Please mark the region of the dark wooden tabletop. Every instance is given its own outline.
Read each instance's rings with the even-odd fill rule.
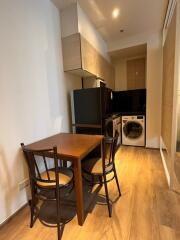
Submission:
[[[83,158],[97,146],[102,142],[103,136],[101,135],[94,135],[76,134],[64,133],[60,133],[47,138],[46,138],[28,145],[26,147],[30,149],[37,150],[49,148],[52,148],[53,146],[57,146],[57,150],[59,158],[61,158],[64,160],[71,160],[71,161],[79,159],[80,160]]]

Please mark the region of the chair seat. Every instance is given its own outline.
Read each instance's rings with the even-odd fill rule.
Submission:
[[[91,159],[86,159],[82,164],[82,169],[86,172],[91,174],[102,175],[103,175],[103,167],[102,158],[89,158]],[[105,171],[106,173],[111,171],[113,170],[113,166],[112,164],[108,165],[108,160],[106,160],[106,164]]]
[[[67,168],[60,168],[59,173],[59,183],[61,186],[69,184],[73,177],[73,172]],[[41,187],[54,187],[56,186],[56,182],[47,182],[37,181],[37,185]],[[55,180],[55,172],[52,168],[52,170],[49,170],[49,174],[50,180]],[[42,180],[48,180],[47,172],[46,171],[42,173],[41,172],[41,176]]]

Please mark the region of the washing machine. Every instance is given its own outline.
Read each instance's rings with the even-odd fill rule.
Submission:
[[[123,145],[140,146],[145,146],[145,116],[143,115],[139,115],[135,116],[122,116],[122,143]]]

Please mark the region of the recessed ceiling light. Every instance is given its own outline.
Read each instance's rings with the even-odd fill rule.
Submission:
[[[119,15],[120,10],[117,8],[115,8],[112,13],[112,17],[115,18],[117,18]]]

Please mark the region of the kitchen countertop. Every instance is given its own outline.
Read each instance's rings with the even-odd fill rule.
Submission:
[[[115,113],[109,114],[104,118],[110,118],[108,117],[115,118],[119,116],[131,116],[144,115],[145,117],[146,113],[144,112],[117,112]]]

